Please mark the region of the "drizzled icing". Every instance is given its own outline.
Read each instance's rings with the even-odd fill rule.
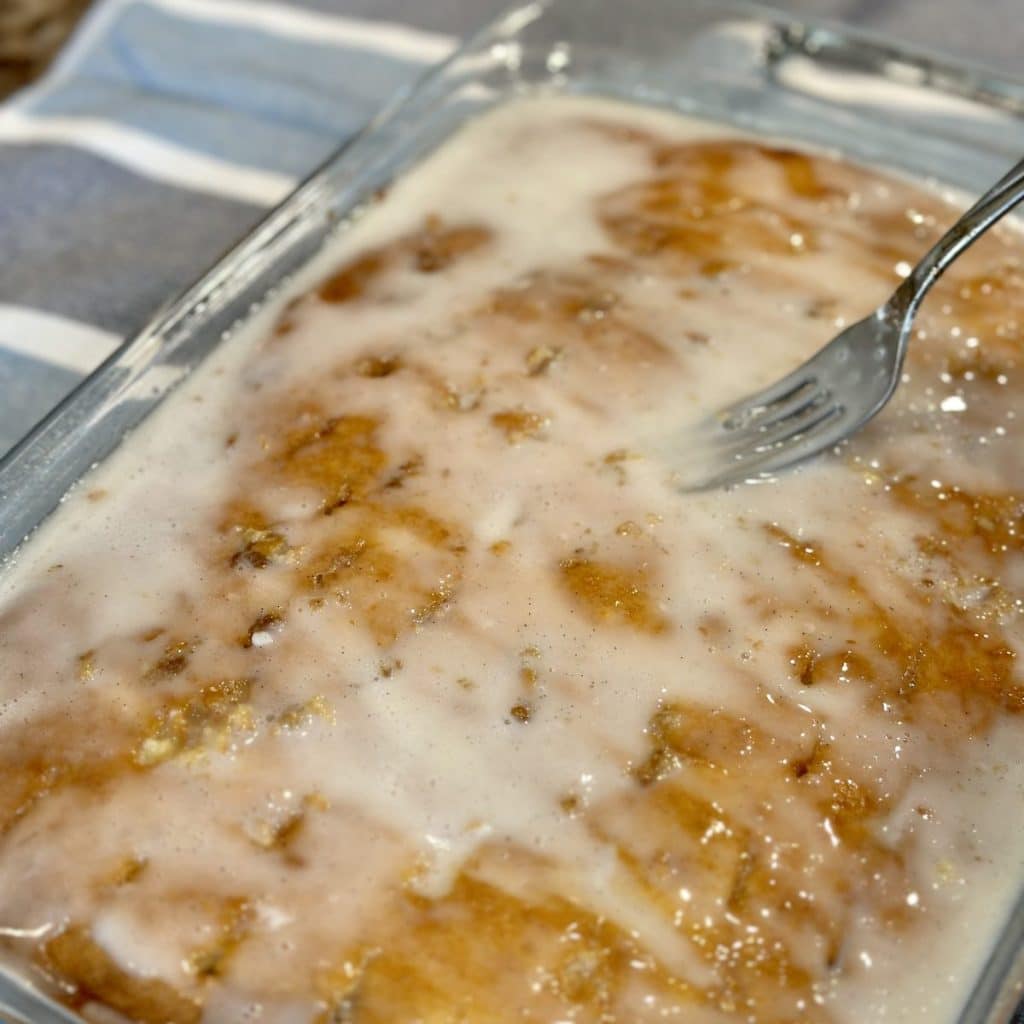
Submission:
[[[1020,241],[1008,231],[984,242],[938,288],[922,313],[904,383],[891,407],[848,447],[772,484],[691,496],[672,490],[669,465],[645,443],[778,376],[879,301],[955,213],[927,191],[829,158],[720,134],[713,126],[595,100],[522,99],[478,120],[398,184],[86,481],[22,552],[0,587],[0,939],[8,959],[88,1014],[101,1004],[138,1021],[628,1021],[953,1020],[1020,882],[1024,687],[1019,670],[1024,503],[1015,412],[1023,298]]]

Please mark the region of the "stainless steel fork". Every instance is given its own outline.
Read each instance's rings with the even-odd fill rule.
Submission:
[[[927,291],[961,253],[1024,198],[1024,162],[1023,158],[952,226],[900,284],[889,300],[867,317],[844,330],[812,358],[773,385],[722,410],[693,428],[684,438],[685,455],[676,439],[672,446],[685,462],[677,474],[678,485],[689,491],[764,478],[836,445],[874,417],[887,403],[898,385],[908,343],[912,321]]]

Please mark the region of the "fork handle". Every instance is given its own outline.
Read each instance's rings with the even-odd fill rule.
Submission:
[[[893,299],[902,316],[913,315],[928,290],[958,256],[1000,219],[1024,199],[1024,160],[1023,158],[969,208],[920,261],[895,292]]]

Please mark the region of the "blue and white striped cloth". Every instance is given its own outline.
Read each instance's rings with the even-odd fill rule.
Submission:
[[[139,328],[164,299],[180,291],[393,93],[449,51],[455,40],[508,5],[508,0],[99,0],[46,78],[0,107],[0,454],[15,442],[122,339]],[[1020,0],[986,0],[983,11],[954,0],[788,0],[789,10],[842,19],[959,53],[1010,71],[1021,61]]]

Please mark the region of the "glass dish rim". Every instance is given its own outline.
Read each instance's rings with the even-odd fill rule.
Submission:
[[[462,60],[494,42],[511,37],[552,10],[570,7],[578,0],[535,0],[506,10],[455,46],[449,56],[400,89],[365,126],[331,153],[286,198],[265,213],[242,239],[228,247],[195,281],[162,306],[70,392],[31,431],[0,458],[0,522],[9,496],[10,481],[22,474],[44,476],[48,458],[59,453],[61,444],[91,429],[87,415],[111,399],[97,384],[112,382],[120,370],[136,375],[159,356],[162,339],[200,327],[205,307],[237,270],[258,257],[275,234],[298,220],[330,183],[329,178],[362,144],[378,135],[427,89],[444,81],[446,73]],[[830,20],[794,14],[746,0],[687,0],[687,6],[714,8],[718,17],[741,16],[784,31],[788,42],[799,52],[802,40],[828,40],[875,57],[882,68],[888,61],[918,70],[923,84],[946,95],[958,96],[1024,119],[1024,78],[987,69],[983,65]],[[1007,986],[1024,967],[1024,887],[1015,905],[1008,910],[1007,924],[982,969],[961,1012],[958,1024],[983,1024],[1009,998]],[[0,535],[0,574],[6,562],[53,510],[51,506],[12,544],[6,546]],[[173,385],[157,399],[141,418],[148,416],[173,391]],[[93,466],[80,465],[62,494]],[[54,1006],[64,1021],[81,1020],[64,1007]],[[117,434],[115,445],[137,425],[134,420]],[[5,978],[0,973],[0,1008],[4,1005]],[[870,73],[884,81],[888,76],[876,67]],[[191,375],[203,359],[186,370]],[[805,54],[813,59],[814,51],[808,48]],[[1012,1014],[1012,1002],[1004,1005]]]
[[[508,8],[456,42],[449,56],[429,67],[395,92],[358,131],[338,145],[281,200],[267,211],[243,237],[228,245],[195,280],[159,306],[134,333],[130,334],[0,458],[0,500],[4,497],[3,483],[12,466],[23,458],[26,451],[40,447],[65,418],[67,410],[80,404],[88,384],[95,380],[184,312],[194,307],[222,271],[238,260],[254,237],[284,214],[297,208],[303,197],[366,138],[381,130],[413,97],[444,76],[445,71],[493,37],[497,37],[574,0],[531,0]],[[992,71],[979,62],[950,55],[938,49],[892,39],[876,31],[849,26],[837,20],[796,15],[753,0],[722,0],[721,9],[744,13],[762,22],[786,26],[790,37],[825,32],[844,44],[854,44],[875,55],[912,64],[932,79],[937,71],[941,76],[942,91],[964,96],[1024,118],[1024,77]],[[0,569],[5,557],[0,548]]]

